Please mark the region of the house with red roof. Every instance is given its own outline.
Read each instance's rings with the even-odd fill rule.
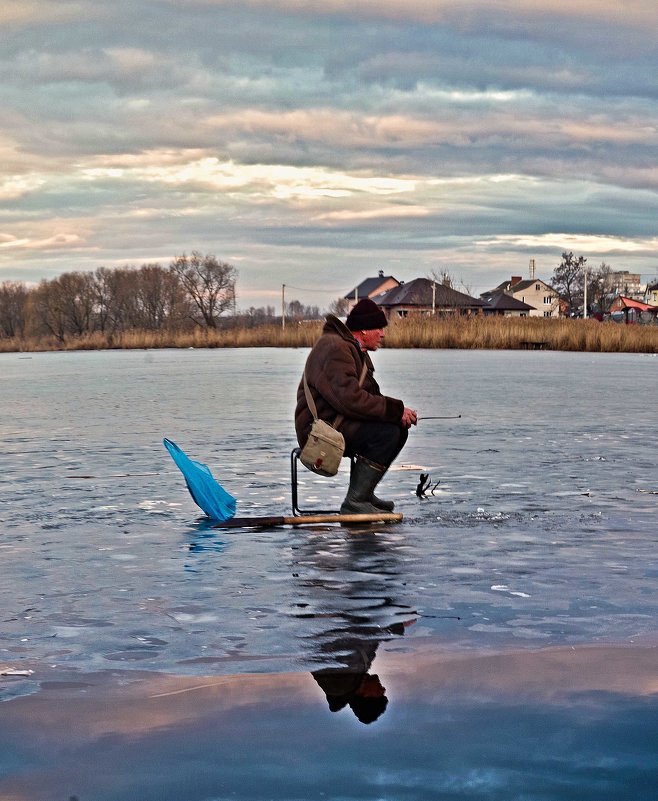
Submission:
[[[622,321],[627,324],[642,322],[643,323],[658,323],[658,307],[620,295],[613,300],[610,309],[610,314],[613,320]]]

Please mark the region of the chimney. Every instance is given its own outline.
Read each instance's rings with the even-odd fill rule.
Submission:
[[[513,276],[512,275],[510,284],[512,287],[523,280],[521,276]]]
[[[379,271],[379,277],[382,278],[384,277],[384,272],[381,268]]]
[[[529,266],[529,276],[530,280],[535,280],[535,259],[530,259]]]

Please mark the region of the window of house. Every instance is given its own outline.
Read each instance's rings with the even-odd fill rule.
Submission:
[[[535,289],[538,292],[542,291],[541,290],[541,286],[540,284],[536,284]]]
[[[552,303],[553,299],[551,296],[545,296],[543,302],[546,305],[548,305]]]
[[[397,311],[398,316],[402,318],[402,317],[406,317],[408,314],[408,310],[404,309]]]
[[[551,317],[551,314],[553,314],[549,311],[544,311],[543,316],[546,317]]]

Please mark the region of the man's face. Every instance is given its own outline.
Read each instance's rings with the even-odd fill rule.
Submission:
[[[361,338],[365,349],[369,351],[376,351],[385,337],[385,332],[383,328],[374,329],[361,332]]]

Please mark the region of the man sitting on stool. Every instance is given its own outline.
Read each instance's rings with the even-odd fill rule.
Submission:
[[[340,509],[341,514],[360,513],[373,514],[394,510],[393,502],[377,498],[374,490],[406,442],[409,428],[417,422],[416,412],[397,399],[383,395],[374,377],[374,368],[368,352],[377,350],[384,338],[387,321],[383,311],[368,297],[355,304],[344,323],[333,315],[327,315],[322,334],[310,352],[305,367],[307,382],[320,418],[331,424],[339,414],[344,416],[338,428],[345,438],[345,455],[357,457],[351,472],[349,489]],[[314,418],[307,404],[302,380],[298,388],[295,421],[296,434],[300,447],[304,447]],[[367,371],[361,387],[358,382],[365,362]]]

